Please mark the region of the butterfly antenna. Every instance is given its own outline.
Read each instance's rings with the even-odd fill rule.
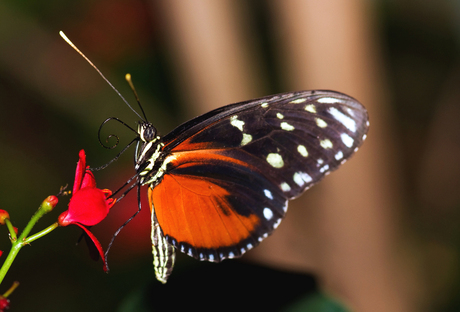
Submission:
[[[64,33],[65,32],[61,31],[59,33],[62,38],[76,51],[97,71],[100,75],[109,85],[119,96],[132,111],[141,119],[143,119],[142,118],[137,111],[135,111],[132,107],[121,94],[108,80],[96,66],[78,49],[68,38]]]
[[[148,121],[145,113],[141,104],[136,90],[132,82],[131,75],[132,74],[127,73],[125,76],[125,78],[134,94],[135,97],[141,111],[144,117],[144,120],[147,121]]]

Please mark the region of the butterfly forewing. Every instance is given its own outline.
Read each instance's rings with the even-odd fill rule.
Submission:
[[[364,141],[368,127],[368,117],[365,108],[354,99],[341,93],[330,91],[303,91],[272,96],[222,107],[183,124],[164,137],[160,154],[155,160],[155,168],[144,181],[152,186],[150,199],[154,205],[159,224],[167,242],[184,252],[198,259],[216,261],[239,256],[256,245],[274,230],[286,213],[288,200],[296,197],[346,161]]]

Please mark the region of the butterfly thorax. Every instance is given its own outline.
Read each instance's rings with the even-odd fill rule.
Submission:
[[[138,130],[140,140],[137,147],[137,151],[135,161],[135,170],[142,170],[139,174],[142,185],[151,184],[158,184],[163,173],[161,169],[164,157],[162,150],[164,144],[161,140],[161,137],[157,135],[156,128],[151,123],[143,121],[139,123]]]

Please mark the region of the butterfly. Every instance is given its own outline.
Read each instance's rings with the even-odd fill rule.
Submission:
[[[91,61],[60,31],[61,37],[86,60],[141,119],[138,124],[137,136],[116,158],[96,170],[105,168],[127,149],[133,142],[137,142],[135,157],[136,174],[124,186],[136,180],[117,200],[123,198],[133,187],[138,186],[138,200],[139,210],[117,230],[105,254],[105,262],[107,266],[107,254],[117,234],[140,210],[140,186],[147,185],[152,227],[151,234],[155,273],[158,280],[165,284],[172,271],[177,249],[197,259],[218,262],[228,258],[236,258],[255,247],[276,229],[287,212],[288,201],[296,198],[346,161],[361,145],[366,138],[369,126],[368,114],[364,106],[352,97],[336,91],[318,90],[283,93],[228,105],[211,111],[184,123],[163,137],[159,136],[156,129],[146,118],[128,73],[126,79],[134,93],[144,116],[139,115]],[[103,125],[110,120],[115,120],[136,131],[117,118],[110,117],[99,128],[99,142],[104,146],[100,138],[100,132]]]
[[[159,136],[154,126],[147,121],[140,121],[138,128],[139,142],[136,149],[135,162],[139,185],[147,185],[152,225],[151,235],[156,278],[164,284],[173,270],[176,249],[196,259],[218,262],[228,258],[236,258],[255,247],[275,230],[287,212],[288,201],[297,197],[345,162],[361,145],[366,137],[369,125],[367,111],[357,100],[338,91],[314,90],[278,94],[248,101],[227,105],[185,122],[165,136]]]

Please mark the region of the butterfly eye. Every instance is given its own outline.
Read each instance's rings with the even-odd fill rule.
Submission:
[[[156,128],[150,123],[145,122],[145,123],[140,124],[139,129],[139,133],[141,140],[145,142],[149,142],[155,139],[157,132]]]

